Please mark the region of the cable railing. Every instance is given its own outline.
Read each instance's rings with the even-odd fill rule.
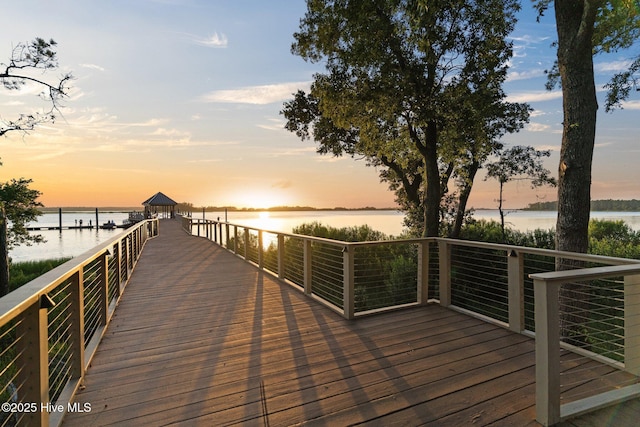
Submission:
[[[122,292],[128,281],[147,239],[158,235],[158,219],[142,221],[117,236],[35,279],[0,299],[0,401],[2,408],[0,415],[0,426],[35,425],[39,426],[60,425],[64,414],[69,410],[91,410],[74,406],[73,397],[95,352]]]
[[[487,243],[438,238],[363,242],[345,242],[259,229],[230,223],[183,217],[183,227],[188,233],[207,238],[297,288],[349,319],[382,311],[435,303],[469,314],[536,339],[536,405],[538,422],[551,425],[581,412],[640,394],[640,262],[633,260]],[[601,372],[597,380],[585,373],[594,368],[596,362]]]

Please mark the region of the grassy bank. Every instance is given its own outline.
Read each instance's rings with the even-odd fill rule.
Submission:
[[[71,259],[70,256],[66,258],[50,259],[46,260],[30,261],[11,263],[10,270],[10,291],[14,290],[37,277],[58,266]]]

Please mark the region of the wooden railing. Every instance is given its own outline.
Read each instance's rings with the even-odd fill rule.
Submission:
[[[437,303],[530,336],[536,339],[536,408],[538,422],[548,425],[592,409],[640,395],[638,380],[640,373],[640,262],[633,260],[476,242],[437,238],[367,242],[345,242],[260,229],[231,223],[182,217],[183,227],[188,233],[209,239],[289,284],[349,319],[370,313],[432,303]],[[580,378],[580,364],[575,357],[563,362],[561,349],[579,357],[602,362],[616,369],[601,380],[607,387],[585,386]],[[556,272],[558,260],[580,261],[585,268]],[[573,297],[558,297],[562,285],[580,287]],[[561,402],[561,390],[573,391],[572,402]],[[562,363],[571,363],[573,375],[560,375]],[[561,317],[566,325],[562,328],[558,327]],[[615,376],[622,371],[632,375]],[[617,391],[610,391],[612,382]]]
[[[76,407],[72,400],[95,352],[122,292],[127,283],[147,240],[158,235],[158,219],[140,222],[117,236],[39,277],[0,299],[0,400],[2,407],[0,414],[0,426],[28,425],[47,426],[59,425],[66,411],[90,411],[90,407]]]

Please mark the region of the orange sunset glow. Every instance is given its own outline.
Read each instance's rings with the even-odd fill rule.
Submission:
[[[32,187],[42,192],[41,201],[48,207],[81,206],[136,206],[160,190],[175,200],[199,206],[230,206],[263,208],[282,205],[324,207],[395,207],[394,195],[365,161],[348,157],[334,158],[317,154],[314,141],[302,141],[284,128],[283,105],[298,90],[308,90],[314,74],[324,70],[324,63],[311,64],[291,54],[290,47],[306,7],[304,0],[281,2],[252,2],[252,8],[235,2],[138,2],[134,3],[69,1],[69,8],[62,8],[54,2],[27,0],[4,4],[3,15],[12,17],[0,27],[0,62],[6,61],[14,44],[37,36],[56,39],[59,69],[47,72],[46,79],[71,71],[75,77],[55,123],[48,123],[27,134],[10,133],[0,140],[0,180],[22,177],[34,179]],[[534,109],[530,123],[519,134],[505,137],[505,145],[528,145],[553,151],[546,164],[551,171],[556,171],[561,137],[561,93],[544,91],[545,67],[550,67],[556,56],[550,44],[555,28],[547,19],[537,23],[534,9],[525,5],[513,35],[514,55],[505,88],[509,101],[529,102]],[[631,101],[614,114],[599,113],[592,198],[637,198],[638,169],[635,164],[638,101]],[[20,91],[0,90],[0,117],[6,118],[45,108],[36,91],[26,88]],[[555,188],[530,189],[526,183],[509,183],[505,189],[506,208],[519,208],[533,202],[556,199]],[[484,181],[481,174],[475,183],[470,205],[477,208],[496,208],[499,187],[496,181]],[[597,84],[604,84],[616,61],[596,64]]]

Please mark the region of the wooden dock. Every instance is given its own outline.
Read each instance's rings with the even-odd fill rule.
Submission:
[[[335,426],[360,424],[375,425],[519,425],[535,425],[534,340],[434,304],[349,321],[206,240],[189,236],[180,229],[178,221],[162,220],[159,237],[148,242],[75,401],[92,405],[90,412],[70,413],[65,417],[64,426],[141,425],[263,425],[267,426],[310,425]],[[565,425],[624,425],[624,417],[640,417],[637,403],[628,405],[577,420]],[[611,369],[593,362],[594,374],[579,387],[588,387]],[[563,398],[570,400],[579,389],[566,390]]]

